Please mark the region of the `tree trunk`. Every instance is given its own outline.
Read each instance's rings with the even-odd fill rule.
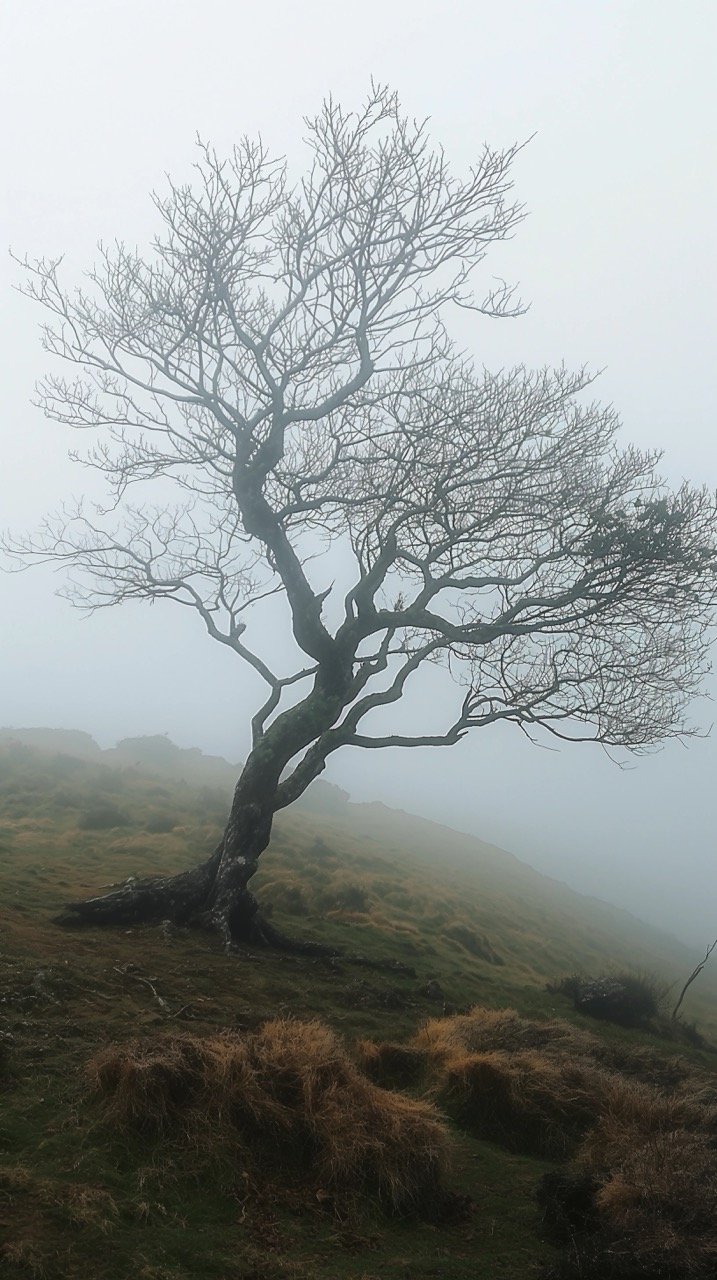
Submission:
[[[259,859],[270,840],[276,796],[283,761],[265,748],[259,748],[249,757],[235,789],[229,818],[221,841],[210,858],[192,870],[168,877],[132,878],[102,896],[68,904],[55,922],[64,925],[140,924],[168,920],[176,924],[194,923],[218,933],[227,947],[242,943],[265,944],[282,949],[314,954],[325,954],[332,950],[317,943],[297,942],[284,936],[260,914],[258,901],[248,886],[257,869]]]
[[[221,841],[211,857],[192,870],[172,876],[129,880],[102,896],[69,904],[57,921],[62,924],[135,924],[168,920],[176,924],[197,923],[218,932],[226,944],[268,941],[269,930],[259,914],[257,901],[248,884],[256,871],[259,857],[269,842],[273,816],[272,795],[248,797],[244,770],[235,791],[230,816]]]
[[[350,656],[318,673],[312,691],[303,701],[278,716],[250,753],[235,788],[230,814],[221,842],[211,857],[197,868],[171,877],[131,880],[100,897],[69,904],[57,921],[63,924],[130,924],[168,920],[177,923],[196,922],[218,932],[227,947],[239,943],[262,943],[307,953],[325,954],[332,949],[313,943],[292,943],[261,916],[256,899],[249,887],[260,857],[269,843],[282,773],[291,760],[331,726],[344,705],[352,671]],[[304,780],[302,790],[324,765],[320,761]]]

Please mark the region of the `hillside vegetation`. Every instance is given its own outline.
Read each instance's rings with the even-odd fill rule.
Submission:
[[[102,754],[90,740],[22,742],[10,732],[0,744],[0,1265],[10,1277],[138,1277],[148,1280],[374,1277],[707,1276],[717,1248],[712,1232],[717,1193],[712,1151],[717,1093],[712,1052],[655,1018],[634,1031],[590,1022],[545,985],[568,974],[646,969],[668,984],[684,980],[694,958],[680,944],[607,905],[582,897],[478,840],[376,805],[354,805],[328,785],[280,819],[257,888],[285,931],[336,943],[340,957],[314,960],[270,953],[223,954],[215,940],[190,929],[60,931],[51,920],[63,903],[131,875],[178,870],[215,846],[229,799],[230,766],[155,740]],[[714,978],[706,972],[685,1006],[708,1041],[717,1030]]]

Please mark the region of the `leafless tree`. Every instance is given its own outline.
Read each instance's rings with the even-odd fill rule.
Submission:
[[[269,840],[274,813],[300,797],[337,749],[455,745],[470,730],[509,720],[528,733],[638,750],[690,731],[685,710],[706,669],[709,626],[716,595],[715,498],[687,485],[668,492],[656,474],[656,455],[616,446],[617,415],[585,397],[591,375],[558,370],[485,372],[456,348],[444,327],[451,305],[491,318],[517,315],[521,304],[502,282],[476,293],[478,270],[491,246],[511,235],[523,214],[511,197],[510,167],[516,150],[484,150],[466,179],[453,177],[443,152],[432,149],[424,125],[403,118],[394,95],[376,87],[358,115],[329,100],[307,127],[311,160],[305,176],[294,184],[261,142],[243,141],[224,159],[202,144],[194,182],[154,198],[162,230],[145,258],[120,243],[104,248],[83,289],[64,289],[56,260],[26,261],[26,290],[46,311],[44,348],[74,369],[72,377],[47,377],[38,396],[48,416],[99,438],[82,460],[106,477],[112,500],[105,509],[80,505],[47,522],[38,535],[9,542],[22,563],[43,558],[68,565],[71,599],[92,609],[132,600],[167,600],[194,610],[211,636],[259,674],[267,692],[252,721],[252,748],[238,781],[222,842],[207,862],[177,877],[136,881],[67,909],[76,921],[200,920],[227,940],[282,941],[260,912],[248,885]],[[415,736],[383,730],[383,710],[414,691],[429,663],[442,663],[455,678],[455,700],[439,730]],[[282,596],[295,668],[273,671],[262,651],[261,610],[270,595]],[[155,492],[153,506],[130,500],[146,484]]]
[[[672,1013],[672,1020],[676,1021],[681,1007],[687,992],[689,988],[706,966],[712,954],[717,947],[717,938],[707,948],[704,957],[695,967],[689,976],[681,991]]]

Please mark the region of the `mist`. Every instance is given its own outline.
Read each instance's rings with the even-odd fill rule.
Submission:
[[[93,259],[97,240],[147,243],[155,226],[149,191],[162,186],[164,172],[188,174],[196,133],[225,149],[241,134],[261,132],[268,145],[300,167],[304,115],[313,113],[326,93],[353,107],[365,96],[371,76],[396,88],[408,114],[431,117],[431,134],[458,169],[468,165],[485,140],[496,147],[526,141],[514,167],[516,194],[530,214],[515,236],[489,258],[488,270],[518,282],[531,310],[518,320],[459,320],[453,331],[486,366],[565,364],[602,370],[595,394],[620,409],[625,441],[662,451],[666,479],[717,485],[714,433],[715,268],[714,61],[717,15],[712,4],[693,0],[679,12],[664,3],[443,4],[364,4],[358,14],[311,0],[302,6],[167,3],[87,3],[8,5],[3,43],[4,171],[10,180],[2,235],[18,254],[66,255],[66,278],[76,280]],[[359,800],[375,799],[491,840],[583,892],[607,899],[703,948],[717,931],[715,860],[717,748],[713,735],[674,744],[644,758],[611,760],[599,747],[536,748],[513,727],[491,728],[448,750],[337,753],[325,776]],[[239,761],[249,748],[248,721],[262,695],[260,684],[177,609],[134,605],[82,617],[54,594],[63,577],[43,567],[27,575],[3,574],[0,725],[83,728],[106,747],[124,736],[167,732],[174,741]],[[39,314],[12,290],[19,272],[7,261],[3,277],[2,342],[6,358],[0,505],[2,526],[31,529],[66,497],[82,492],[88,478],[66,455],[78,441],[32,407],[33,383],[48,369],[38,341]],[[442,676],[434,673],[422,708],[407,706],[408,722],[447,696]],[[707,732],[713,717],[714,680],[694,707],[694,722]]]

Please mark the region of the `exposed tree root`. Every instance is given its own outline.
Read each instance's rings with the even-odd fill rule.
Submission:
[[[174,924],[195,924],[219,934],[229,950],[241,945],[263,946],[287,953],[311,956],[335,956],[341,953],[335,948],[318,942],[290,938],[275,927],[260,912],[254,895],[245,887],[229,903],[222,906],[211,901],[222,853],[220,845],[206,862],[191,870],[169,877],[132,878],[101,896],[69,903],[53,922],[64,927],[149,924],[170,921]]]
[[[85,925],[136,924],[167,920],[177,924],[187,923],[196,916],[208,899],[221,858],[221,848],[218,848],[206,862],[195,868],[171,877],[131,878],[104,895],[67,904],[63,912],[55,918],[54,923],[69,927]]]

